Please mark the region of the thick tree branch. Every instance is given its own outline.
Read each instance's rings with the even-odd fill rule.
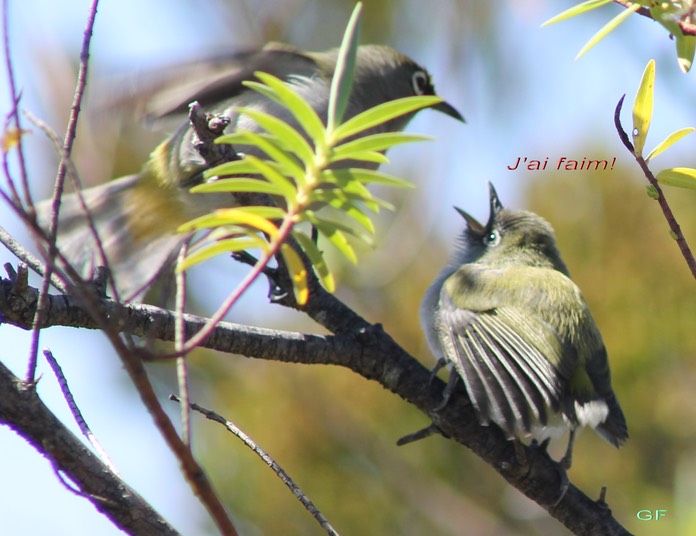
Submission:
[[[131,534],[174,535],[179,534],[161,516],[94,454],[54,416],[39,398],[33,385],[28,385],[12,374],[10,370],[0,363],[0,423],[11,427],[47,458],[56,469],[68,477],[78,488],[78,492],[86,498],[124,532]]]
[[[341,333],[335,336],[311,335],[248,327],[230,323],[221,323],[202,346],[250,357],[300,363],[340,365],[380,384],[420,409],[446,435],[471,449],[499,472],[507,481],[543,507],[576,534],[620,535],[629,533],[613,518],[605,503],[592,500],[571,484],[561,502],[555,505],[561,493],[562,477],[558,464],[541,451],[508,441],[496,426],[481,427],[463,390],[455,393],[445,407],[439,411],[445,382],[431,378],[431,372],[399,346],[381,327],[368,324],[333,296],[319,293],[310,307],[314,316],[320,316],[325,323],[342,327]],[[119,328],[137,335],[165,340],[174,340],[175,313],[146,305],[123,305],[103,299],[103,308],[110,317],[120,319]],[[36,303],[36,289],[0,278],[0,311],[5,321],[25,328]],[[96,325],[71,296],[53,296],[49,299],[45,325],[64,325],[95,329]],[[195,333],[206,320],[192,315],[185,315],[186,332]],[[347,309],[350,313],[342,326],[331,306],[337,311]],[[323,306],[330,308],[321,312]]]

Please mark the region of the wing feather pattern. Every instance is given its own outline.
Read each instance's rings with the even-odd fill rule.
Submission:
[[[562,377],[552,361],[560,362],[560,354],[563,350],[562,343],[558,339],[558,344],[539,348],[519,333],[534,333],[542,330],[553,331],[549,325],[509,308],[502,308],[477,313],[455,307],[448,298],[441,301],[440,313],[443,317],[440,325],[446,327],[441,335],[445,344],[446,353],[462,380],[482,423],[495,422],[511,437],[519,433],[530,433],[535,424],[545,425],[548,420],[548,409],[557,412],[560,408]],[[544,356],[549,354],[551,361]]]

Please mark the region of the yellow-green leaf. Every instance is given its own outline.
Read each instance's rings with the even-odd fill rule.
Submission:
[[[633,109],[633,142],[635,154],[641,157],[651,121],[653,110],[653,100],[655,73],[655,61],[651,59],[648,63],[644,71],[636,97]]]
[[[333,150],[334,157],[351,158],[350,153],[368,151],[384,151],[398,144],[433,140],[433,137],[404,133],[400,133],[386,132],[358,138],[340,145]]]
[[[678,141],[695,130],[696,130],[694,127],[686,127],[672,133],[664,140],[653,149],[646,159],[648,161],[653,158],[665,151],[665,150]]]
[[[666,185],[689,189],[696,190],[696,169],[690,168],[669,168],[659,172],[656,179],[661,183]]]
[[[207,243],[189,254],[181,264],[177,265],[177,271],[181,272],[216,255],[238,251],[242,251],[255,248],[260,248],[267,251],[268,245],[264,240],[259,237],[250,235],[230,238]]]
[[[264,129],[285,143],[290,151],[291,151],[303,162],[309,162],[313,160],[314,156],[314,152],[311,146],[301,134],[285,122],[274,116],[252,108],[244,108],[240,110],[250,117]]]
[[[612,0],[588,0],[572,7],[566,10],[542,23],[541,27],[545,27],[568,19],[587,12],[612,2]]]
[[[683,8],[676,2],[648,2],[648,7],[652,18],[664,27],[671,35],[675,40],[678,64],[684,74],[690,70],[693,60],[696,47],[696,37],[684,34],[679,24],[679,20],[683,15]]]
[[[340,161],[351,160],[362,162],[369,162],[379,164],[387,163],[390,160],[382,153],[374,151],[363,151],[359,152],[355,152],[339,154],[335,153],[331,155],[331,160],[332,164]]]
[[[262,93],[272,99],[286,107],[295,117],[298,122],[312,140],[324,142],[325,136],[325,128],[320,118],[310,105],[298,94],[280,79],[269,74],[261,72],[254,72],[255,76],[263,83],[261,84],[251,81],[245,81],[243,84]]]
[[[367,184],[372,183],[381,184],[393,187],[400,187],[415,188],[414,184],[406,180],[390,175],[376,171],[359,168],[350,168],[348,169],[327,170],[326,174],[331,174],[339,181],[358,181]]]
[[[293,235],[297,240],[305,252],[324,287],[331,293],[335,292],[335,279],[328,267],[322,253],[312,239],[306,234],[298,230],[294,230]]]
[[[307,272],[303,262],[295,250],[287,244],[282,244],[280,250],[283,258],[287,266],[290,277],[293,285],[293,289],[296,301],[300,305],[306,304],[309,296],[309,292],[307,282]]]
[[[247,143],[256,147],[262,150],[270,160],[269,164],[277,164],[278,169],[282,169],[282,173],[295,177],[304,178],[304,169],[298,162],[297,158],[286,150],[278,146],[279,140],[273,136],[266,134],[263,135],[248,131],[239,133],[247,138]],[[244,158],[248,161],[254,155],[248,155]]]
[[[336,125],[342,121],[347,108],[353,82],[361,24],[362,3],[358,2],[354,9],[344,34],[343,40],[339,50],[330,89],[327,116],[327,131],[333,131]]]
[[[578,54],[575,59],[577,60],[592,48],[632,14],[636,12],[642,6],[638,3],[634,3],[616,16],[591,37]]]
[[[201,184],[191,188],[190,192],[197,193],[215,193],[228,192],[232,193],[247,192],[263,193],[273,195],[282,195],[283,190],[276,185],[264,180],[248,178],[228,178],[226,179],[221,179]]]
[[[386,102],[365,111],[353,117],[344,123],[338,126],[333,133],[332,140],[336,143],[368,129],[387,122],[398,117],[415,112],[421,109],[433,106],[443,101],[442,98],[435,96],[416,96],[402,98]]]
[[[683,35],[680,28],[680,33],[674,35],[676,44],[678,64],[683,73],[687,73],[691,68],[696,50],[696,36],[690,35]]]
[[[225,163],[207,170],[203,176],[207,178],[221,176],[234,176],[253,175],[258,173],[257,168],[252,165],[246,158]],[[238,133],[228,135],[222,137],[228,139],[234,136],[235,140],[240,138]]]
[[[257,168],[259,173],[263,175],[266,179],[280,189],[284,198],[289,202],[295,199],[297,194],[297,190],[294,184],[270,165],[266,162],[252,155],[246,155],[245,157],[251,164]]]
[[[278,236],[278,228],[268,219],[247,209],[245,206],[241,208],[221,209],[190,221],[181,225],[178,229],[179,232],[186,232],[200,229],[225,226],[228,225],[244,225],[260,231],[272,237]]]

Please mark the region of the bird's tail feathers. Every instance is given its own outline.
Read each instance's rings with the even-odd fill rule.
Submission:
[[[132,191],[140,176],[130,175],[83,191],[82,195],[105,253],[108,265],[121,298],[127,300],[139,297],[173,259],[185,237],[169,232],[165,222],[161,222],[162,232],[153,232],[147,240],[139,240],[138,234],[134,232],[134,223],[145,216],[137,213],[138,205],[133,203]],[[95,267],[103,264],[93,231],[77,194],[69,194],[62,197],[58,227],[58,248],[84,278],[91,278]],[[37,205],[38,223],[46,229],[51,215],[51,205],[49,200]]]
[[[623,413],[613,392],[610,392],[604,399],[608,407],[609,411],[606,419],[595,428],[599,435],[614,446],[618,448],[628,439],[628,433],[626,421]]]

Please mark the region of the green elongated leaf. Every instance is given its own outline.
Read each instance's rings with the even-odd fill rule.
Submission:
[[[282,141],[277,139],[271,134],[264,133],[260,134],[246,131],[234,132],[225,136],[231,144],[237,148],[240,146],[256,146],[257,142],[265,147],[270,144],[274,147],[276,151],[280,151],[289,155],[283,146]],[[257,166],[253,164],[253,161],[245,157],[254,155],[247,154],[240,160],[236,160],[222,164],[214,169],[214,171],[222,170],[223,172],[229,170],[229,173],[215,173],[207,172],[206,175],[215,176],[222,176],[239,175],[238,169],[248,170],[243,175],[257,175],[259,171]],[[285,164],[285,159],[281,158],[283,162],[271,159],[263,159],[266,163],[282,175],[291,176],[297,172],[299,164],[293,157],[289,157],[291,161]],[[304,178],[304,171],[301,176]]]
[[[367,184],[371,183],[382,184],[394,187],[416,188],[414,184],[403,179],[390,175],[376,171],[358,168],[327,170],[322,172],[322,176],[333,176],[335,181],[338,183],[353,181],[358,181]]]
[[[575,59],[577,60],[581,57],[617,27],[632,14],[636,12],[642,6],[638,3],[634,3],[628,7],[618,15],[612,19],[604,26],[600,30],[594,34],[577,55]]]
[[[257,167],[258,171],[271,183],[278,187],[282,191],[282,195],[289,203],[294,201],[297,195],[297,189],[293,183],[267,163],[260,159],[252,155],[247,155],[244,159],[248,159],[251,164]]]
[[[394,206],[383,200],[374,197],[366,198],[361,195],[347,193],[343,190],[319,189],[312,193],[317,202],[323,203],[336,208],[340,208],[341,204],[347,202],[354,204],[359,203],[376,214],[379,213],[380,207],[390,210],[394,210]]]
[[[682,34],[680,29],[678,34],[673,34],[676,42],[676,46],[678,62],[681,72],[688,73],[691,68],[696,50],[696,36]]]
[[[249,108],[242,108],[241,111],[250,117],[263,128],[268,132],[283,142],[291,152],[292,152],[306,165],[314,159],[314,151],[310,145],[303,136],[289,125],[280,119],[272,115]]]
[[[659,172],[657,176],[658,181],[666,185],[689,189],[696,190],[696,169],[690,168],[669,168]]]
[[[264,151],[271,160],[264,162],[272,167],[278,174],[290,176],[303,183],[305,173],[304,169],[298,164],[297,159],[278,146],[278,140],[272,137],[262,136],[258,134],[250,132],[246,132],[246,137],[249,143]],[[258,167],[258,162],[253,160],[254,155],[245,155],[247,160]]]
[[[358,162],[367,162],[381,164],[389,162],[389,159],[382,153],[374,151],[361,151],[337,156],[334,154],[331,155],[331,162],[333,163],[341,161],[346,161],[350,160]]]
[[[310,260],[314,269],[325,289],[331,293],[335,292],[336,287],[335,283],[335,279],[326,262],[322,253],[312,239],[306,234],[298,230],[294,230],[292,234],[298,242]]]
[[[200,229],[211,228],[233,225],[243,225],[258,230],[274,238],[278,233],[278,229],[272,222],[257,211],[248,209],[269,208],[275,207],[238,207],[240,208],[220,209],[185,223],[178,227],[178,232],[186,232]]]
[[[349,99],[353,81],[357,52],[361,22],[362,2],[357,2],[345,31],[342,43],[339,52],[331,84],[327,118],[327,131],[331,132],[343,119]]]
[[[358,133],[387,122],[393,119],[439,103],[443,101],[440,97],[434,96],[412,96],[386,102],[365,111],[353,117],[336,128],[332,135],[332,139],[335,144]]]
[[[255,75],[263,84],[252,81],[247,81],[243,82],[244,85],[260,92],[278,102],[284,106],[290,111],[309,137],[316,141],[323,141],[325,138],[325,129],[321,120],[309,104],[280,79],[269,74],[256,71]],[[266,91],[263,87],[264,85],[271,89],[271,92]]]
[[[208,170],[204,173],[204,177],[207,178],[218,176],[228,176],[232,175],[235,176],[252,175],[258,173],[258,171],[248,160],[242,159],[224,163]]]
[[[295,250],[290,245],[283,243],[280,248],[280,252],[286,264],[293,286],[293,290],[296,300],[299,305],[304,305],[308,301],[309,293],[307,282],[307,272],[303,262]]]
[[[193,187],[190,191],[194,193],[214,193],[229,192],[233,193],[240,192],[255,192],[282,196],[283,190],[276,185],[263,180],[248,178],[230,178],[228,179],[221,179],[203,184]]]
[[[347,199],[360,202],[375,213],[379,212],[380,207],[390,210],[394,209],[393,205],[381,199],[374,197],[365,185],[355,180],[341,183],[339,188],[330,188],[326,187],[318,188],[315,192],[319,199],[329,202],[333,199],[342,199],[344,195]]]
[[[643,151],[651,120],[653,111],[653,101],[655,70],[655,61],[651,59],[646,66],[641,81],[636,97],[633,109],[633,133],[632,131],[634,150],[636,155],[641,156]]]
[[[427,136],[404,133],[385,132],[371,135],[355,139],[342,144],[334,148],[333,155],[337,157],[353,158],[349,153],[358,153],[366,151],[384,151],[396,145],[407,143],[422,141],[430,141],[435,138]]]
[[[374,236],[375,229],[371,218],[365,213],[365,209],[371,208],[361,199],[352,197],[339,190],[334,193],[330,190],[327,191],[315,192],[312,202],[326,205],[338,211],[341,216],[348,216],[363,228]],[[313,204],[312,208],[315,212],[319,210]]]
[[[247,213],[256,215],[262,218],[269,220],[282,220],[287,214],[285,210],[279,207],[269,206],[245,206],[238,209],[242,210]]]
[[[363,228],[371,234],[375,235],[375,228],[371,218],[364,213],[357,205],[349,201],[345,201],[341,203],[337,202],[331,205],[338,209],[343,214],[351,218]]]
[[[648,161],[653,158],[665,151],[665,150],[678,141],[695,130],[696,130],[694,127],[686,127],[672,133],[664,140],[653,149],[646,159]]]
[[[345,257],[354,264],[357,264],[357,257],[354,250],[343,233],[339,230],[332,226],[319,223],[320,224],[314,224],[318,231]]]
[[[230,253],[240,251],[257,248],[264,249],[268,249],[268,243],[259,237],[252,235],[225,239],[207,243],[189,254],[182,263],[177,266],[178,271],[184,271],[194,265],[200,263],[220,254]]]
[[[612,2],[614,0],[588,0],[572,7],[566,10],[542,23],[541,27],[545,27],[568,19],[587,12]]]

